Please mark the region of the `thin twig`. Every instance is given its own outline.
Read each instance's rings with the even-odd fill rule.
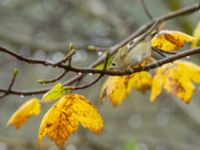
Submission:
[[[200,47],[193,49],[182,52],[179,53],[170,57],[164,58],[156,62],[154,62],[143,67],[140,67],[136,68],[132,71],[128,70],[124,71],[116,71],[106,70],[89,69],[88,69],[83,72],[92,73],[97,73],[101,74],[101,73],[105,75],[107,74],[108,75],[119,76],[126,75],[130,75],[130,74],[142,71],[147,71],[151,69],[153,69],[164,64],[175,61],[175,60],[188,56],[195,54],[200,53]],[[11,90],[10,89],[9,94],[20,95],[28,95],[37,94],[41,94],[47,91],[49,89],[47,88],[48,89],[31,90],[30,91],[26,90]],[[0,89],[0,92],[4,92],[5,93],[9,91],[6,89]]]
[[[101,47],[90,45],[90,47],[89,45],[87,49],[93,51],[105,51],[103,52],[107,51],[107,48]]]
[[[70,50],[69,52],[64,58],[57,62],[52,65],[57,66],[58,66],[63,63],[64,63],[70,59],[71,59],[71,58],[75,53],[75,49]]]
[[[200,48],[195,48],[197,49],[194,49],[179,53],[173,56],[162,59],[155,63],[152,63],[142,68],[141,67],[137,68],[135,68],[133,72],[128,71],[120,72],[122,71],[117,71],[103,70],[93,69],[93,68],[101,63],[105,60],[106,56],[102,56],[97,60],[90,65],[86,69],[80,68],[71,67],[71,65],[66,66],[66,65],[59,64],[57,67],[64,68],[68,70],[71,69],[70,71],[78,72],[82,72],[83,74],[82,75],[78,75],[70,79],[64,83],[63,82],[64,87],[72,84],[86,75],[85,73],[95,73],[107,75],[126,75],[137,72],[141,71],[146,70],[146,71],[157,67],[169,62],[191,55],[198,53],[200,53]],[[118,43],[108,49],[110,50],[110,54],[112,55],[117,52],[118,49],[126,44],[132,40],[136,37],[140,35],[150,28],[155,22],[157,20],[162,20],[164,21],[195,12],[195,11],[199,10],[200,6],[199,3],[198,3],[191,6],[183,8],[173,12],[171,12],[160,17],[144,25],[135,32]],[[11,55],[16,57],[18,59],[28,63],[36,64],[40,64],[48,66],[50,65],[53,66],[53,63],[51,62],[41,60],[33,59],[28,59],[22,56],[14,55],[16,54],[9,51],[6,51],[4,48],[0,47],[0,51],[6,52]],[[10,89],[9,94],[21,95],[25,95],[40,94],[44,93],[50,89],[50,87],[48,88],[33,90],[11,90]],[[9,90],[5,89],[0,89],[0,92],[6,93]],[[79,71],[76,69],[80,69]]]
[[[78,90],[87,88],[93,85],[97,82],[102,78],[102,75],[99,75],[96,79],[91,82],[84,85],[78,86],[73,86],[69,87],[71,86],[66,87],[67,90]]]
[[[52,83],[57,81],[61,79],[65,76],[68,71],[66,70],[63,71],[63,72],[56,77],[51,79],[45,80],[38,80],[39,83],[44,84]]]
[[[155,19],[156,20],[161,20],[165,21],[182,16],[193,13],[199,10],[200,8],[200,3],[196,3],[196,4],[183,8],[180,9],[176,11],[172,12],[169,13]],[[136,31],[131,34],[121,41],[113,46],[106,49],[110,49],[110,55],[112,55],[116,53],[118,49],[126,44],[144,32],[150,27],[151,27],[154,22],[152,21],[142,26]],[[65,85],[70,85],[75,82],[79,79],[84,77],[86,75],[78,75],[74,77],[63,83]],[[104,56],[103,56],[89,66],[88,67],[88,68],[92,68],[95,67],[101,63],[105,58]]]
[[[8,87],[7,92],[6,92],[0,96],[0,99],[8,95],[9,95],[9,93],[11,90],[13,86],[16,79],[18,73],[18,69],[16,67],[13,71],[13,75],[10,83]]]
[[[147,71],[151,69],[153,69],[164,64],[169,63],[181,58],[199,53],[200,53],[200,47],[197,48],[188,50],[166,58],[164,58],[156,62],[154,62],[143,67],[138,67],[131,71],[132,70],[121,71],[107,70],[89,69],[73,68],[75,72],[76,71],[77,71],[85,73],[102,74],[106,75],[117,76],[130,75],[130,74],[142,71]],[[34,90],[27,91],[29,90],[11,90],[10,89],[9,94],[21,95],[25,95],[40,94],[44,93],[50,89],[48,88],[44,89]],[[7,92],[9,91],[6,89],[2,89],[1,87],[0,92],[6,93]]]
[[[151,69],[153,69],[164,64],[172,62],[178,59],[184,58],[184,57],[192,55],[199,53],[200,53],[200,47],[197,48],[193,49],[190,49],[179,53],[162,59],[154,63],[149,64],[143,67],[139,67],[135,68],[134,69],[133,71],[127,70],[123,71],[117,70],[119,71],[110,70],[106,70],[106,71],[101,69],[87,68],[78,68],[74,67],[68,68],[70,70],[76,72],[86,73],[101,74],[103,73],[105,75],[118,76],[129,75],[133,73],[135,73],[141,71],[147,71]]]
[[[104,73],[103,73],[99,75],[96,79],[91,82],[84,85],[78,86],[66,87],[67,90],[78,90],[87,88],[93,85],[101,79],[104,75]],[[103,70],[106,71],[106,67],[107,67],[108,60],[110,56],[109,52],[106,53],[106,58],[104,63]]]
[[[144,0],[140,0],[142,6],[145,12],[145,13],[150,20],[153,20],[153,18],[148,9]]]
[[[152,47],[152,48],[154,51],[168,54],[173,55],[177,54],[179,52],[171,51],[167,51],[159,49]]]
[[[157,49],[153,48],[151,49],[162,57],[164,58],[168,57],[167,56]]]

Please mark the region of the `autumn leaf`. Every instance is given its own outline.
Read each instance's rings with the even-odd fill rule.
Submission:
[[[151,96],[150,98],[151,102],[154,102],[159,94],[161,93],[162,89],[162,87],[169,93],[179,98],[185,102],[185,103],[189,103],[193,94],[195,88],[194,83],[200,84],[200,67],[190,62],[186,61],[176,61],[173,63],[169,63],[162,66],[157,69],[156,74],[153,78],[151,94]]]
[[[22,105],[21,106],[21,107],[17,109],[15,113],[11,116],[7,124],[7,126],[11,125],[11,124],[15,125],[17,129],[21,127],[31,116],[38,116],[40,113],[41,109],[40,100],[36,98],[32,98],[34,99],[31,99],[27,101]]]
[[[54,100],[56,100],[65,94],[65,90],[62,84],[61,83],[57,83],[53,88],[43,95],[42,101],[46,103],[50,102]]]
[[[58,145],[62,147],[70,134],[74,133],[78,128],[78,123],[82,124],[82,126],[89,129],[97,134],[102,130],[103,126],[103,121],[101,116],[94,106],[88,102],[88,100],[84,97],[80,95],[76,94],[70,94],[64,96],[50,108],[43,118],[39,129],[38,142],[40,145],[42,141],[42,137],[47,136],[52,140]]]
[[[151,42],[151,46],[154,48],[161,49],[159,50],[172,51],[177,50],[183,47],[186,42],[190,42],[191,43],[195,41],[196,39],[193,37],[182,32],[169,30],[162,30],[156,34],[152,39]]]
[[[194,31],[193,35],[196,39],[194,42],[193,40],[192,47],[197,47],[199,45],[200,37],[200,22],[199,22],[196,27]]]
[[[114,106],[116,106],[122,103],[122,101],[124,101],[134,87],[135,89],[143,92],[151,87],[152,78],[150,74],[147,72],[138,72],[140,73],[135,73],[131,75],[127,76],[117,76],[109,77],[105,83],[104,83],[101,94],[101,99],[105,99],[107,96]]]

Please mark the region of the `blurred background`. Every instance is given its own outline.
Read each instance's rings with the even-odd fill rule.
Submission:
[[[71,42],[76,45],[78,50],[75,56],[73,56],[73,65],[83,67],[88,65],[100,56],[101,52],[87,51],[87,45],[93,45],[103,47],[108,47],[116,43],[134,31],[149,20],[145,13],[139,0],[59,0],[0,0],[0,46],[4,47],[28,57],[57,61],[64,57],[68,44]],[[164,93],[160,96],[155,104],[150,104],[149,99],[149,93],[141,94],[134,90],[125,102],[123,102],[119,107],[113,108],[109,101],[101,103],[99,98],[100,90],[105,78],[93,86],[77,92],[82,94],[98,107],[104,119],[105,127],[101,135],[97,136],[87,130],[80,127],[78,132],[69,137],[65,147],[66,150],[170,150],[200,150],[200,100],[199,91],[195,92],[192,101],[188,106],[179,100]],[[43,113],[37,118],[32,118],[18,130],[13,127],[5,128],[6,123],[12,114],[23,102],[32,97],[37,95],[26,97],[22,96],[8,96],[0,100],[0,150],[28,150],[36,149],[36,144],[39,125],[43,114],[52,104],[43,107]],[[40,65],[27,65],[6,54],[0,53],[0,87],[7,87],[12,76],[12,72],[13,68],[19,68],[19,74],[13,88],[18,89],[32,89],[45,87],[37,83],[37,79],[50,79],[61,73],[61,70],[49,67],[47,68]],[[198,0],[146,0],[147,7],[154,18],[166,13],[198,2]],[[200,13],[198,12],[185,17],[181,17],[167,22],[166,28],[185,32],[191,35],[200,17]],[[45,139],[42,145],[41,150],[57,150],[58,148],[49,140]],[[196,55],[187,59],[194,61],[199,64],[200,56]],[[75,74],[69,74],[60,81],[65,81]],[[86,83],[92,77],[87,77],[81,83]]]

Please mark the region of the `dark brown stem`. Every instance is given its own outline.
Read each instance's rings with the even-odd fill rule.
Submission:
[[[145,12],[145,13],[150,20],[153,20],[153,18],[148,9],[144,0],[140,0],[142,6]]]
[[[153,48],[151,49],[162,57],[164,58],[168,57],[167,56],[157,49]]]
[[[103,73],[99,75],[96,79],[91,82],[84,85],[78,86],[66,87],[67,90],[78,90],[90,87],[91,86],[98,82],[104,75],[104,73]],[[110,56],[109,52],[106,53],[106,58],[104,64],[103,70],[106,71],[106,67],[107,67],[108,60]]]
[[[152,48],[154,51],[168,54],[173,55],[178,53],[179,52],[172,51],[168,51],[155,48],[152,47]]]
[[[58,67],[64,69],[68,71],[77,72],[81,72],[82,74],[74,77],[63,83],[64,86],[68,86],[83,78],[87,73],[91,73],[103,75],[110,75],[117,76],[128,75],[141,71],[147,71],[151,69],[153,69],[166,63],[172,62],[175,60],[191,55],[195,54],[200,53],[200,47],[182,52],[166,58],[164,58],[156,62],[147,65],[143,67],[139,67],[134,69],[134,71],[127,70],[125,71],[114,71],[102,69],[103,70],[94,69],[94,66],[95,67],[104,61],[108,57],[106,56],[102,56],[86,68],[79,68],[73,67],[72,68],[71,63],[68,64],[70,65],[58,64],[43,60],[33,59],[24,57],[6,49],[2,47],[0,47],[0,51],[11,55],[17,58],[18,60],[23,61],[27,63],[34,64],[41,64],[47,66]],[[199,3],[198,3],[191,6],[183,8],[173,12],[171,12],[153,20],[146,24],[142,26],[136,31],[134,32],[118,43],[111,47],[106,49],[110,51],[110,55],[112,55],[117,52],[117,50],[138,36],[142,34],[146,31],[157,21],[164,21],[179,17],[188,14],[190,14],[198,10],[199,10],[200,6]],[[0,92],[18,95],[25,95],[40,94],[44,93],[50,89],[50,87],[48,88],[33,90],[17,90],[9,89],[11,90],[0,88]],[[98,77],[96,80],[92,81],[92,83],[98,81]],[[71,61],[71,57],[70,56],[69,61],[69,62]]]
[[[167,63],[169,63],[181,58],[199,53],[200,53],[200,47],[193,49],[182,52],[179,53],[170,57],[164,58],[156,62],[154,62],[143,67],[138,67],[136,68],[132,71],[128,70],[124,71],[116,71],[106,70],[88,69],[84,69],[78,70],[87,73],[96,73],[106,75],[119,76],[126,75],[130,75],[130,74],[142,71],[147,71],[151,69],[153,69]],[[27,91],[29,90],[11,90],[10,89],[9,94],[20,95],[24,95],[41,94],[46,92],[50,89],[48,88],[44,89],[34,90]],[[5,93],[9,91],[6,89],[5,89],[0,89],[0,93],[1,92]]]
[[[63,71],[63,72],[56,77],[52,79],[44,80],[38,80],[39,83],[44,84],[52,83],[57,81],[61,79],[66,75],[68,71],[66,70]]]
[[[60,65],[60,64],[64,63],[69,60],[71,60],[71,58],[75,53],[75,49],[74,49],[70,50],[70,51],[64,58],[57,62],[53,64],[55,67]],[[71,61],[70,62],[71,64]]]
[[[8,87],[7,92],[5,92],[2,96],[1,94],[0,98],[6,97],[5,96],[9,95],[10,92],[13,86],[16,79],[18,73],[18,69],[16,67],[13,71],[13,75],[10,83]]]

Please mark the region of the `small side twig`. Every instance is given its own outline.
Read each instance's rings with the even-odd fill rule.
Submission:
[[[152,47],[153,51],[157,52],[160,53],[158,52],[163,53],[173,55],[178,54],[178,52],[174,51],[167,51],[159,49]]]
[[[7,92],[5,92],[2,96],[1,94],[0,99],[8,95],[12,88],[16,79],[18,73],[18,69],[16,67],[13,71],[13,75],[10,83],[8,87]]]
[[[199,47],[195,49],[191,49],[187,51],[181,52],[177,54],[163,59],[158,61],[159,62],[149,64],[142,68],[141,67],[137,68],[134,69],[134,72],[126,71],[124,72],[120,71],[102,70],[94,69],[95,67],[96,66],[103,62],[104,62],[106,57],[104,55],[100,57],[86,68],[79,68],[71,67],[71,65],[68,66],[61,64],[55,67],[57,67],[75,72],[79,72],[83,73],[81,75],[79,74],[71,78],[63,83],[64,86],[68,86],[76,82],[77,82],[77,80],[81,79],[89,73],[98,74],[111,75],[115,75],[119,76],[124,75],[128,75],[132,73],[138,72],[140,71],[153,69],[166,63],[172,62],[175,60],[191,55],[195,54],[200,53],[200,47]],[[152,20],[149,22],[141,26],[139,29],[128,36],[114,45],[110,47],[109,47],[111,55],[115,54],[119,48],[123,46],[146,31],[154,24],[156,20],[160,20],[165,21],[182,16],[196,12],[200,9],[200,3],[196,3],[196,4],[182,8],[173,12],[170,12]],[[17,55],[11,51],[8,50],[4,48],[0,47],[0,52],[3,52],[11,55],[15,57],[19,60],[27,63],[34,64],[41,64],[47,66],[52,66],[53,64],[54,63],[42,60],[33,59]],[[26,95],[24,96],[35,94],[42,94],[48,91],[51,87],[46,87],[46,88],[30,90],[19,90],[11,89],[8,94],[21,95]],[[4,88],[0,88],[0,92],[4,93],[8,92],[8,89]]]
[[[66,70],[63,71],[63,72],[56,77],[51,79],[45,80],[38,80],[38,83],[42,84],[46,84],[55,82],[61,79],[65,76],[68,71]]]
[[[90,45],[89,47],[88,45],[88,50],[95,51],[105,51],[103,52],[107,51],[108,48],[101,47]]]
[[[64,58],[57,62],[52,65],[54,66],[58,66],[63,63],[64,63],[70,59],[71,59],[71,58],[75,53],[75,49],[73,49],[69,51],[71,52],[67,53],[69,54],[64,57]]]
[[[162,52],[155,48],[152,48],[152,50],[161,56],[161,57],[166,58],[166,55],[162,53]]]
[[[145,13],[150,20],[153,20],[153,18],[148,9],[144,0],[140,0],[142,6],[145,12]]]
[[[89,83],[84,85],[78,86],[73,86],[69,87],[69,86],[65,88],[68,90],[78,90],[90,87],[91,86],[100,80],[104,75],[104,73],[101,73],[96,79]],[[110,56],[109,52],[106,53],[106,58],[104,64],[103,70],[106,71],[108,60]]]

